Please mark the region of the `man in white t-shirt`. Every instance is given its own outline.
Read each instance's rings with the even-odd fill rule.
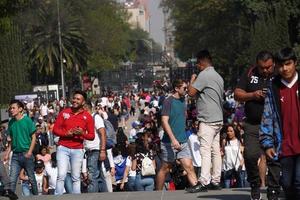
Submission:
[[[99,114],[92,113],[92,105],[90,101],[87,101],[85,105],[85,109],[93,116],[95,125],[95,137],[93,141],[84,140],[84,146],[86,151],[87,159],[87,168],[89,173],[89,177],[90,183],[88,186],[88,192],[99,192],[99,187],[103,192],[103,190],[107,191],[106,187],[104,190],[103,186],[106,186],[106,185],[103,174],[101,169],[101,162],[105,160],[106,158],[106,135],[104,122],[102,118]]]
[[[41,115],[45,120],[47,118],[48,112],[48,108],[46,103],[42,103],[41,107],[40,105],[40,111]]]

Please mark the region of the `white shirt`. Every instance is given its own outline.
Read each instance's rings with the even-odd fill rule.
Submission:
[[[55,189],[56,187],[57,176],[58,170],[56,166],[56,168],[52,168],[51,163],[52,162],[49,162],[45,164],[45,176],[49,177],[48,178],[48,181],[49,189]]]
[[[129,155],[126,160],[126,167],[130,167],[129,170],[130,168],[128,175],[128,176],[132,176],[132,177],[136,176],[136,171],[131,170],[132,163],[132,159]]]
[[[47,106],[42,104],[40,108],[41,114],[43,117],[47,115],[48,113],[48,107]]]
[[[134,128],[133,127],[130,131],[129,135],[129,139],[134,139],[135,135],[136,137],[137,132],[138,131]]]
[[[158,106],[159,104],[158,100],[153,100],[152,103],[153,107],[160,107]]]
[[[38,195],[42,195],[43,189],[43,181],[44,173],[38,174],[35,173],[35,178],[37,183]]]
[[[237,171],[240,165],[242,159],[243,161],[243,155],[242,157],[240,143],[237,138],[233,140],[230,140],[226,145],[224,149],[223,167],[223,170],[226,171],[230,170],[234,168],[235,168]]]
[[[105,128],[104,122],[102,118],[99,114],[96,114],[95,117],[93,112],[92,116],[94,116],[95,128],[94,126],[95,136],[94,140],[90,141],[88,140],[84,140],[84,146],[86,150],[100,150],[100,140],[99,135],[97,130],[101,128]]]

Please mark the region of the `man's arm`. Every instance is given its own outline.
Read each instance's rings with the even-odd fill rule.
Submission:
[[[171,141],[173,147],[176,149],[180,150],[181,147],[179,143],[175,137],[170,126],[168,120],[169,122],[169,116],[167,116],[163,115],[162,118],[162,126],[165,131],[168,135]]]
[[[32,153],[34,149],[36,142],[36,136],[35,132],[31,135],[32,141],[31,139],[31,144],[29,149],[25,155],[26,158],[30,158],[32,155]]]
[[[274,111],[274,107],[272,107],[272,102],[269,95],[268,94],[265,100],[264,109],[264,110],[261,121],[259,132],[259,137],[260,143],[263,149],[264,149],[267,156],[268,157],[272,159],[276,156],[276,153],[274,143],[274,137],[276,137],[276,133],[274,134],[275,130],[276,132],[276,127],[274,127],[274,123],[275,124],[273,119]]]
[[[196,95],[198,91],[197,89],[192,86],[192,84],[196,81],[197,75],[195,74],[194,73],[191,77],[191,78],[188,88],[188,95],[192,97]]]
[[[90,114],[89,116],[89,120],[88,118],[86,132],[85,134],[84,132],[80,135],[82,135],[84,139],[89,140],[93,140],[95,137],[95,133],[94,129],[95,125],[94,124],[94,120],[92,116]]]
[[[98,132],[100,139],[100,155],[99,159],[100,161],[104,161],[106,158],[106,142],[107,138],[106,135],[106,131],[104,127],[103,128],[99,128],[98,131]]]
[[[68,131],[63,128],[62,127],[63,121],[64,121],[63,117],[62,112],[60,112],[56,120],[53,128],[53,132],[55,135],[60,137],[73,136],[73,132],[71,131],[72,130]]]
[[[244,90],[240,88],[236,88],[234,91],[234,99],[240,102],[246,102],[252,100],[260,100],[264,99],[265,95],[262,90],[257,90],[253,92],[247,92]]]

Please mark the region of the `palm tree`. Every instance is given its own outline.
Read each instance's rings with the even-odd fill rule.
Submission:
[[[59,70],[59,52],[60,54],[59,47],[57,13],[56,6],[54,1],[44,1],[40,2],[36,1],[38,8],[33,8],[34,12],[30,11],[27,26],[25,33],[27,39],[25,51],[28,57],[28,63],[31,67],[36,66],[39,72],[45,75],[55,76],[59,74],[55,73]],[[71,16],[67,12],[61,12],[61,29],[62,49],[62,53],[67,73],[76,71],[77,72],[85,68],[86,68],[86,63],[88,52],[87,46],[83,38],[82,31],[79,25],[79,20],[75,17]],[[69,8],[64,7],[65,11]]]

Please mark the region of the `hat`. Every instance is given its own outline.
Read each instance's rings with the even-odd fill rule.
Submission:
[[[133,123],[131,124],[133,128],[137,128],[135,127],[140,126],[142,125],[142,123],[138,121],[133,121],[135,122],[131,122]]]
[[[35,163],[35,168],[44,168],[45,166],[44,167],[44,162],[41,160],[36,160]]]

